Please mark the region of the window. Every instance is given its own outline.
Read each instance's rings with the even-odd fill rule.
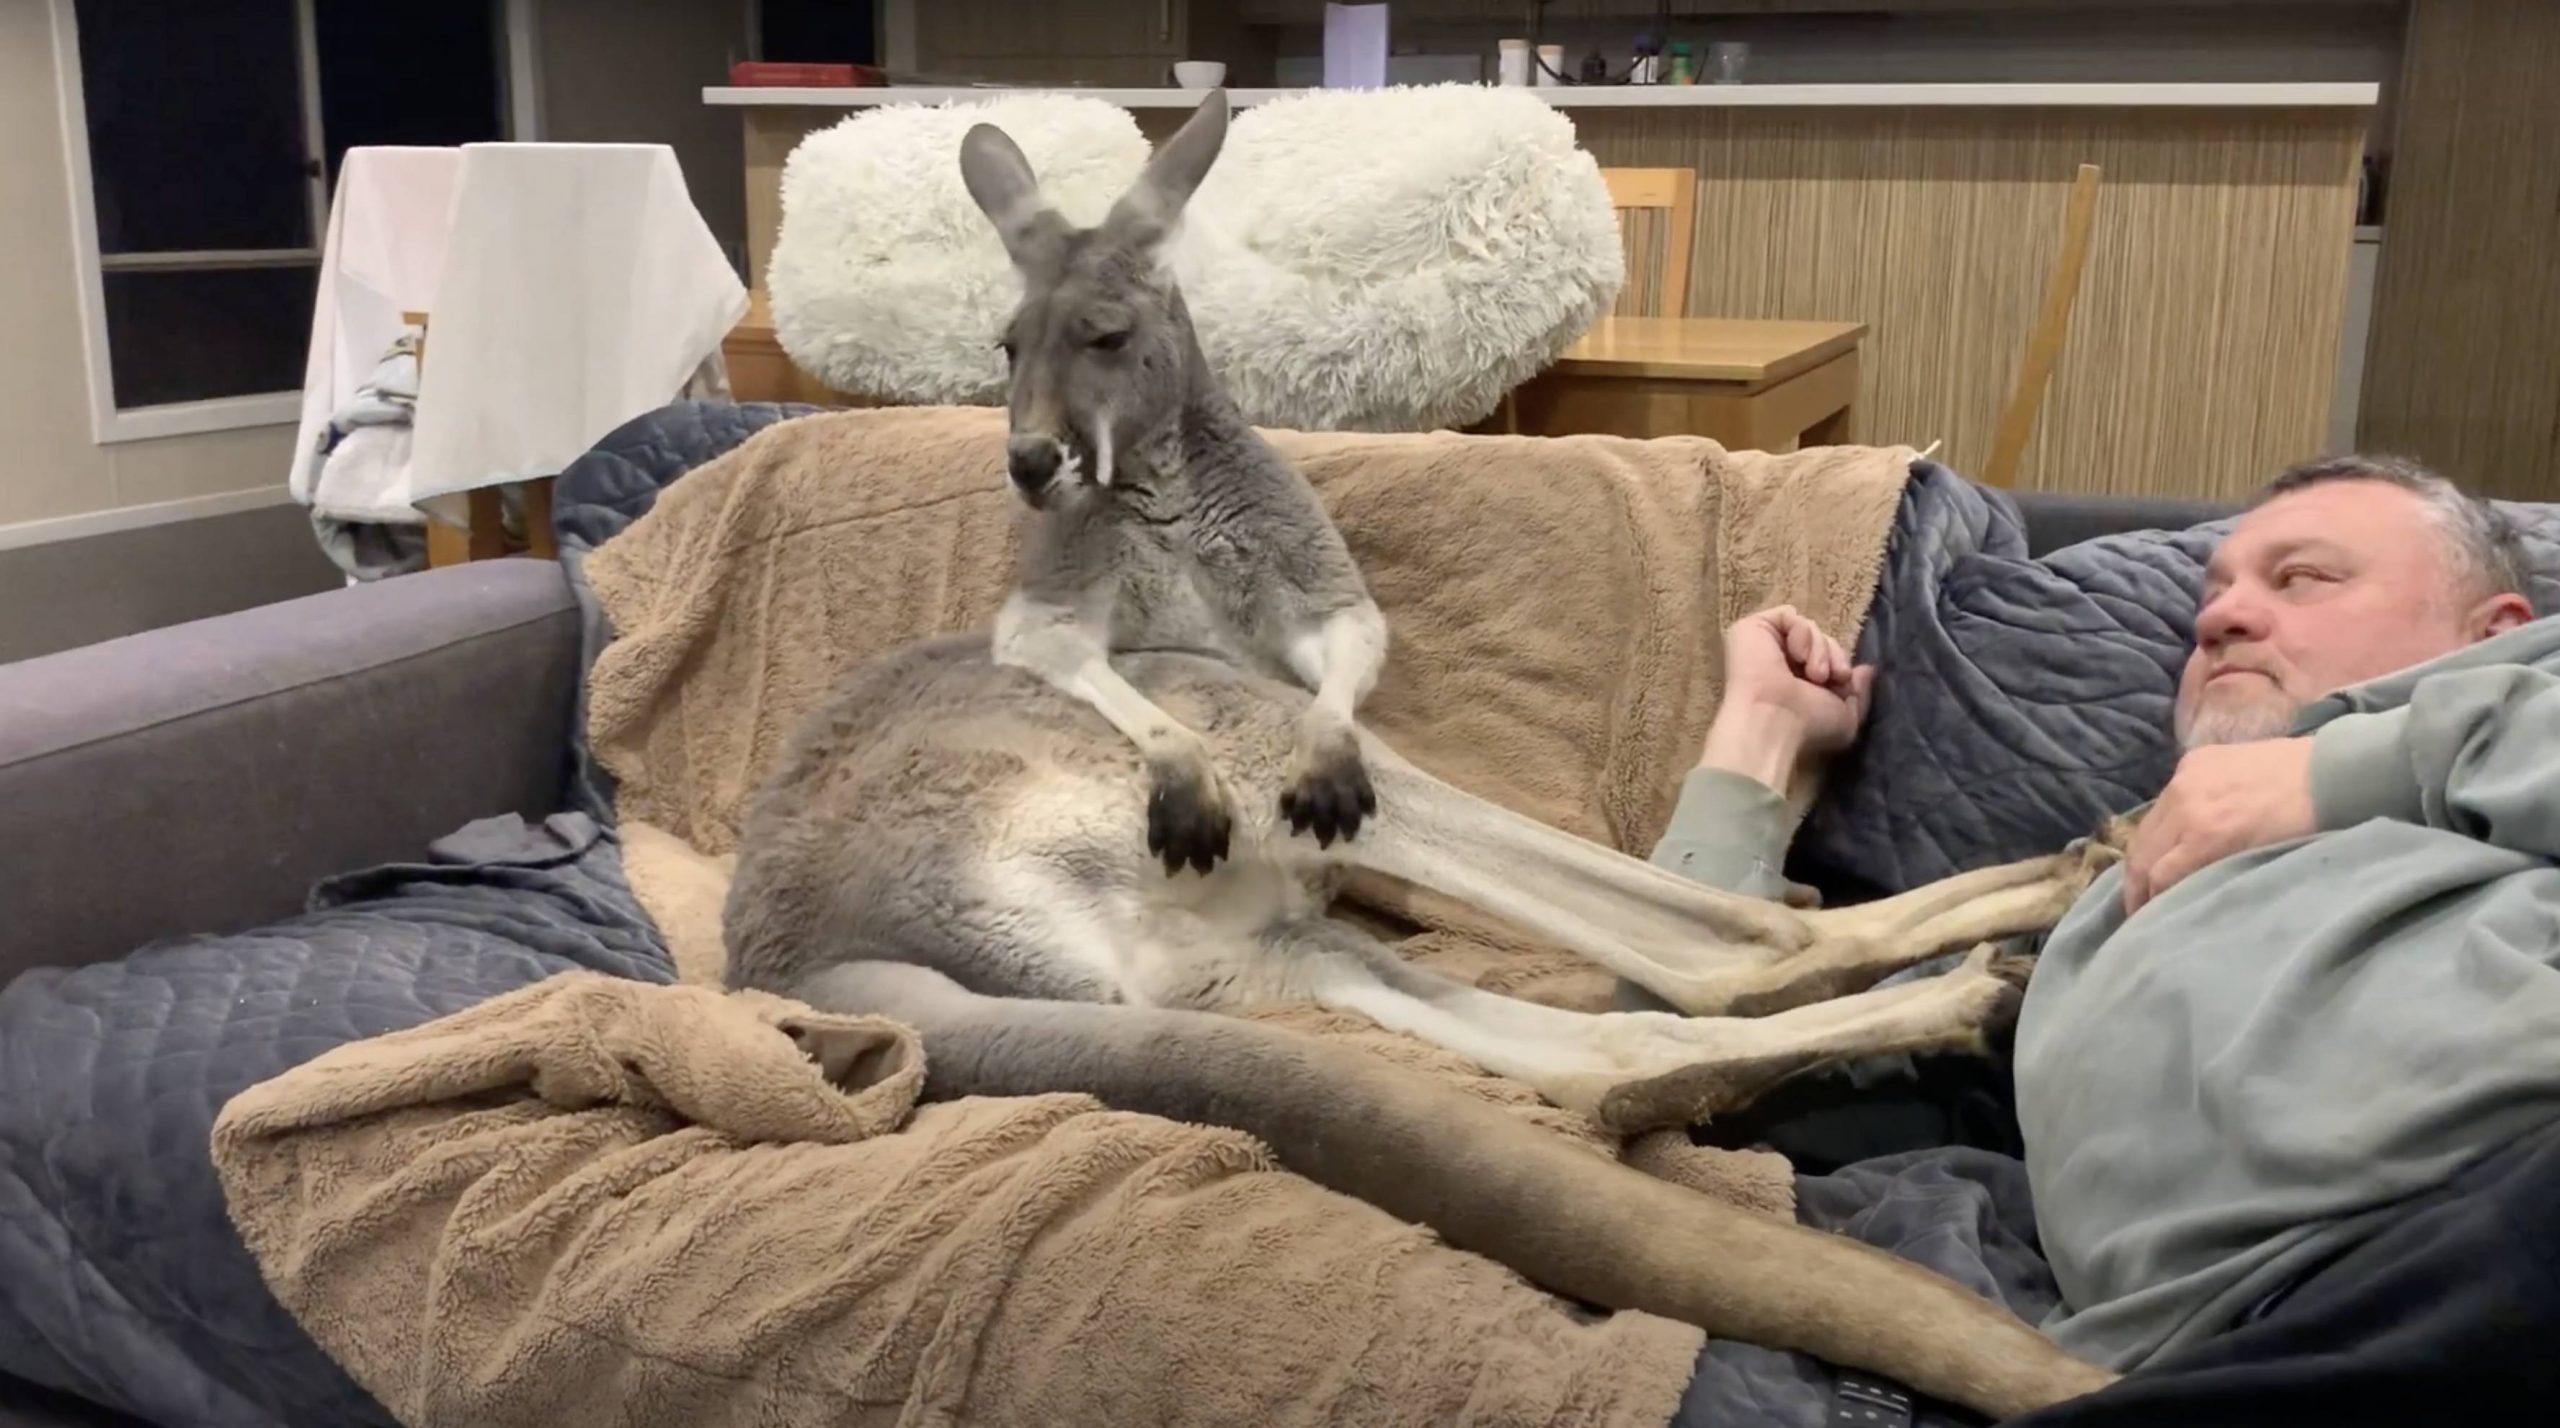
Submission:
[[[865,0],[760,0],[753,13],[757,58],[771,61],[876,64],[878,41],[875,5]]]
[[[505,136],[503,0],[392,7],[347,0],[224,0],[221,4],[173,5],[163,0],[52,0],[79,275],[87,319],[93,429],[102,442],[295,420],[322,243],[338,162],[351,144],[456,144]]]

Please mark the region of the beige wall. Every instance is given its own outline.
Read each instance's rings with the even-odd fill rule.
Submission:
[[[692,199],[711,230],[736,258],[744,253],[744,149],[734,111],[710,108],[700,98],[704,86],[724,84],[730,63],[747,54],[748,0],[539,0],[537,11],[543,138],[559,142],[664,142],[676,152]]]
[[[293,432],[288,426],[102,446],[92,441],[49,6],[42,0],[0,2],[0,526],[283,484]]]

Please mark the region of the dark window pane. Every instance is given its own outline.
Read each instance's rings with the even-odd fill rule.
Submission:
[[[876,62],[876,35],[873,5],[866,0],[764,0],[761,9],[761,55],[771,61],[868,64]]]
[[[292,0],[220,0],[216,3],[174,4],[166,0],[76,0],[81,63],[102,252],[109,254],[177,250],[298,248],[313,246],[303,164],[295,10]]]
[[[495,0],[442,0],[426,5],[393,5],[374,0],[318,0],[315,11],[327,177],[333,192],[339,164],[348,147],[382,145],[450,146],[505,138],[500,9]]]
[[[316,266],[205,271],[124,271],[104,274],[105,303],[115,403],[122,408],[295,390],[301,386],[317,277]]]

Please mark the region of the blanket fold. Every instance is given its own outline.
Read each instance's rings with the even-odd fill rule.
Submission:
[[[743,808],[791,730],[846,670],[919,637],[988,624],[1011,581],[1017,516],[1004,481],[1001,411],[881,408],[781,421],[679,481],[582,566],[614,633],[588,673],[589,745],[615,783],[626,870],[689,986],[568,991],[556,982],[401,1038],[347,1048],[233,1101],[216,1140],[234,1215],[280,1298],[407,1423],[1402,1422],[1664,1423],[1697,1354],[1696,1331],[1637,1313],[1595,1319],[1421,1230],[1278,1169],[1252,1138],[1047,1096],[912,1105],[924,1050],[887,1022],[851,1037],[776,999],[721,995],[720,910]],[[1707,440],[1270,433],[1326,500],[1389,619],[1392,654],[1363,721],[1437,776],[1567,830],[1642,856],[1664,824],[1720,695],[1721,627],[1748,610],[1790,602],[1854,644],[1912,453],[1901,448],[1734,454]],[[1357,1047],[1659,1177],[1785,1219],[1794,1204],[1785,1160],[1656,1136],[1629,1145],[1458,1058],[1351,1017],[1277,1006],[1254,1017]],[[1610,977],[1578,957],[1426,899],[1379,898],[1342,909],[1443,973],[1554,1006],[1605,1008]],[[644,1388],[682,1409],[627,1412]]]
[[[1667,1422],[1701,1342],[1694,1328],[1638,1313],[1595,1319],[1415,1227],[1280,1171],[1249,1136],[1106,1110],[1079,1094],[912,1105],[924,1066],[910,1032],[872,1019],[821,1016],[780,1000],[568,973],[420,1028],[343,1046],[232,1099],[214,1129],[214,1157],[242,1234],[285,1306],[402,1422],[414,1425],[1012,1423],[1323,1423],[1648,1425]],[[795,1033],[811,1041],[859,1051],[831,1068],[811,1063]]]

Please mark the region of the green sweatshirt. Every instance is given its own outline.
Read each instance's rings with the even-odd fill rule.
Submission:
[[[2126,918],[2117,871],[2103,875],[2049,936],[2022,1006],[2014,1065],[2040,1234],[2067,1307],[2044,1327],[2062,1346],[2123,1369],[2217,1332],[2292,1277],[2371,1234],[2398,1201],[2441,1184],[2468,1162],[2560,1114],[2560,760],[2560,620],[2545,619],[2426,665],[2313,704],[2295,726],[2313,737],[2312,786],[2320,834],[2220,860]]]
[[[2560,618],[2547,618],[2433,663],[2328,698],[2303,711],[2296,732],[2314,735],[2313,790],[2321,834],[2226,859],[2191,876],[2127,919],[2117,871],[2103,874],[2047,938],[2020,1016],[2014,1073],[2041,1238],[2067,1306],[2044,1326],[2061,1345],[2124,1370],[2217,1332],[2295,1275],[2370,1235],[2398,1202],[2442,1183],[2466,1163],[2560,1114],[2560,699]],[[1745,777],[1704,769],[1691,775],[1653,862],[1732,890],[1775,895],[1792,818],[1778,795]],[[1621,987],[1621,1005],[1659,1007],[1646,993]]]

